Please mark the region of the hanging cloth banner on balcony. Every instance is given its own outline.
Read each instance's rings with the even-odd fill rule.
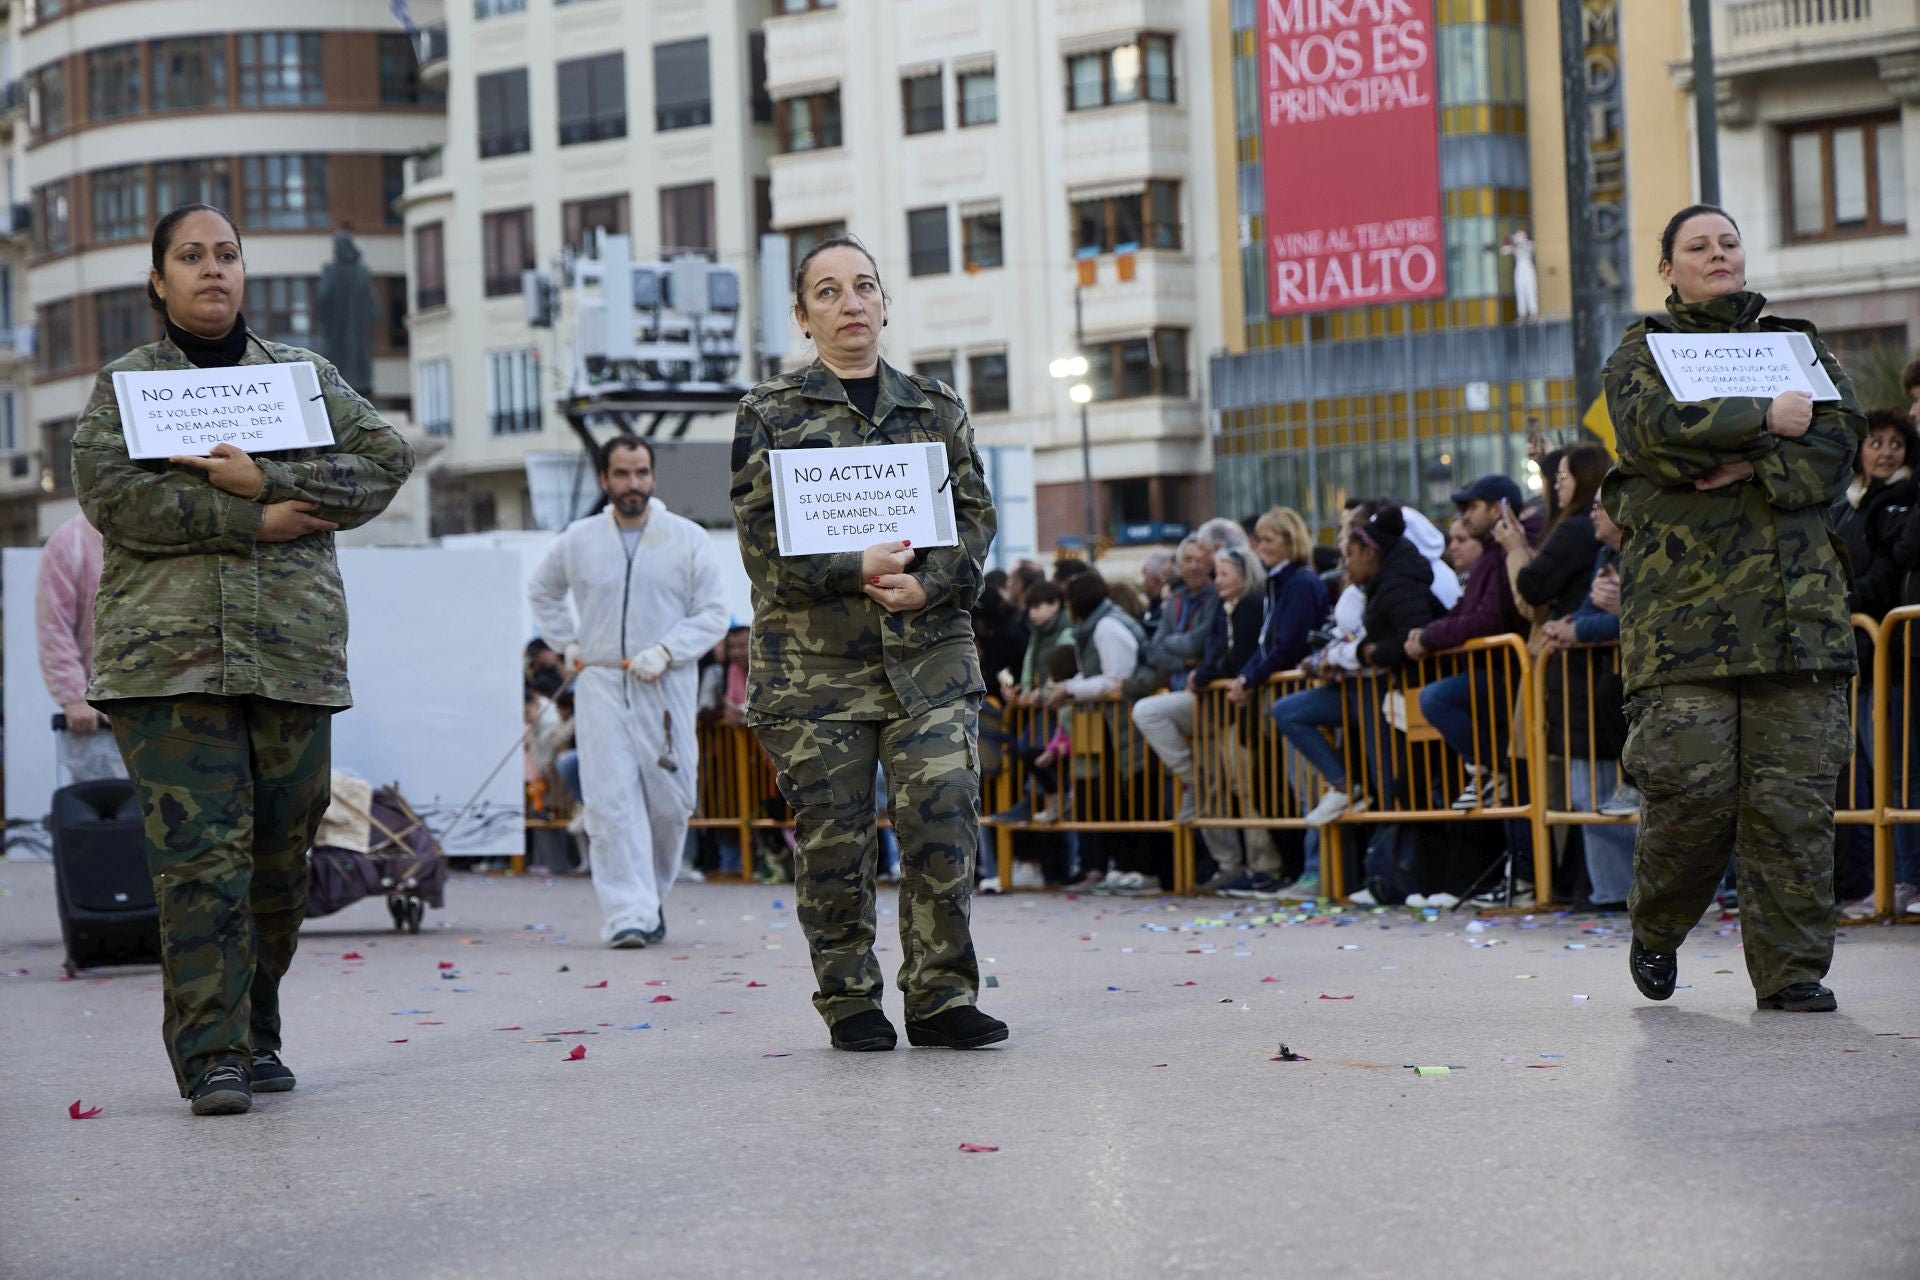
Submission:
[[[862,551],[878,543],[907,540],[915,547],[958,545],[945,445],[936,443],[771,450],[773,493],[779,551],[786,556]]]
[[[1438,153],[1438,118],[1432,0],[1263,0],[1259,64],[1270,315],[1283,315],[1446,296],[1447,276]]]
[[[1800,332],[1651,334],[1646,335],[1657,365],[1676,402],[1689,403],[1733,397],[1771,399],[1787,391],[1807,392],[1814,400],[1837,401],[1841,396],[1819,361],[1809,338]]]
[[[227,442],[249,454],[332,445],[334,439],[314,364],[310,360],[217,368],[113,373],[113,381],[129,456],[138,461],[178,456],[209,456],[216,445]]]

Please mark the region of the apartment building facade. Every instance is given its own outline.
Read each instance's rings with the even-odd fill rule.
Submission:
[[[522,273],[534,268],[563,284],[569,257],[592,252],[596,230],[627,236],[636,262],[695,255],[740,271],[742,306],[735,318],[747,357],[736,375],[750,385],[761,366],[753,352],[759,237],[770,223],[766,160],[773,143],[773,107],[761,90],[761,28],[771,0],[451,0],[422,71],[447,94],[447,141],[413,161],[400,205],[407,226],[414,396],[422,428],[445,445],[431,470],[435,532],[456,533],[537,527],[527,459],[585,455],[558,404],[567,391],[571,314],[564,302],[551,326],[530,322]],[[726,520],[724,464],[733,415],[718,410],[659,424],[662,499],[709,522]]]
[[[11,109],[6,117],[25,143],[21,155],[23,208],[14,209],[16,239],[26,229],[24,287],[12,301],[17,315],[31,305],[31,389],[19,412],[11,462],[0,470],[0,503],[13,512],[9,528],[45,535],[71,511],[71,434],[102,364],[158,335],[160,324],[145,299],[152,227],[160,213],[184,203],[202,200],[231,210],[242,232],[249,276],[245,312],[252,329],[273,340],[318,346],[314,307],[319,278],[340,229],[354,236],[380,297],[370,398],[404,421],[409,404],[403,238],[393,203],[401,191],[406,155],[441,139],[442,103],[418,81],[415,46],[384,0],[339,0],[324,6],[273,0],[15,0],[8,7],[24,121]],[[412,11],[431,16],[438,6],[416,3]]]
[[[1191,524],[1213,513],[1204,363],[1221,339],[1220,308],[1206,297],[1219,255],[1208,0],[767,0],[779,12],[766,21],[767,89],[774,102],[779,148],[771,163],[774,226],[788,235],[795,259],[822,236],[848,230],[872,248],[894,302],[883,350],[889,362],[952,382],[965,398],[983,445],[1031,445],[1038,549],[1087,535],[1083,486],[1091,473],[1097,536],[1112,537],[1141,526]],[[1084,378],[1051,377],[1052,362],[1079,353],[1089,362]],[[1085,453],[1072,381],[1090,387]]]
[[[1857,380],[1877,361],[1903,363],[1920,345],[1920,0],[1839,0],[1815,5],[1778,0],[1715,0],[1712,11],[1722,201],[1743,228],[1750,278],[1781,313],[1812,319]],[[1675,84],[1692,88],[1692,64],[1676,58],[1671,68]]]

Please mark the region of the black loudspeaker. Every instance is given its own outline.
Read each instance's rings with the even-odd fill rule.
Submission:
[[[161,959],[159,917],[148,866],[143,820],[132,783],[121,778],[77,782],[55,792],[50,820],[59,912],[68,973],[98,966],[158,963]]]

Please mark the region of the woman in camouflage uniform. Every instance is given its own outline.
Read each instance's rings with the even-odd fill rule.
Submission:
[[[105,541],[90,702],[107,714],[141,800],[161,927],[165,992],[164,1034],[179,1088],[197,1114],[233,1114],[250,1110],[252,1092],[293,1089],[294,1073],[280,1061],[279,982],[290,962],[303,913],[312,835],[330,799],[330,715],[351,705],[346,672],[347,614],[331,532],[365,523],[383,510],[412,470],[412,449],[327,361],[306,350],[260,340],[240,315],[246,276],[238,231],[220,209],[191,204],[161,218],[153,237],[149,302],[164,320],[165,336],[106,366],[75,429],[73,460],[77,498]],[[257,460],[226,443],[210,456],[135,462],[128,455],[112,378],[116,371],[187,370],[310,360],[317,370],[335,442],[330,448],[290,450]]]
[[[982,590],[982,562],[995,532],[995,516],[963,403],[953,389],[935,379],[899,372],[878,356],[888,303],[874,260],[857,241],[839,236],[813,247],[796,269],[794,317],[819,350],[811,365],[764,381],[741,401],[732,456],[732,500],[755,608],[749,669],[748,720],[777,765],[780,789],[796,815],[796,907],[811,950],[818,986],[814,1000],[839,1050],[891,1050],[897,1035],[881,1010],[882,977],[875,957],[876,765],[887,769],[893,826],[901,846],[900,925],[908,1038],[913,1045],[970,1049],[1006,1039],[1008,1028],[975,1008],[980,977],[968,920],[978,841],[978,709],[984,688],[968,612]],[[916,552],[898,540],[843,554],[782,557],[778,549],[769,449],[944,443],[960,544]]]
[[[1835,782],[1849,755],[1848,683],[1856,662],[1848,615],[1845,551],[1830,531],[1826,510],[1845,490],[1864,421],[1845,373],[1808,322],[1761,316],[1767,300],[1748,290],[1739,228],[1717,207],[1693,206],[1675,215],[1662,236],[1660,271],[1672,288],[1665,316],[1649,317],[1629,330],[1605,369],[1605,388],[1620,455],[1603,488],[1606,511],[1622,527],[1622,657],[1630,730],[1621,762],[1644,795],[1629,904],[1633,929],[1630,974],[1646,997],[1663,1001],[1675,990],[1678,948],[1709,905],[1730,856],[1737,858],[1745,958],[1761,1009],[1834,1010],[1836,998],[1821,982],[1831,963],[1835,924],[1832,841]],[[1806,334],[1842,398],[1817,403],[1804,393],[1678,403],[1656,367],[1647,334],[1796,332]]]

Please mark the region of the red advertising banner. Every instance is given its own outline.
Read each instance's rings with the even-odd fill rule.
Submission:
[[[1447,291],[1439,164],[1433,0],[1260,0],[1263,10],[1259,56],[1270,315],[1280,315],[1440,297]]]

